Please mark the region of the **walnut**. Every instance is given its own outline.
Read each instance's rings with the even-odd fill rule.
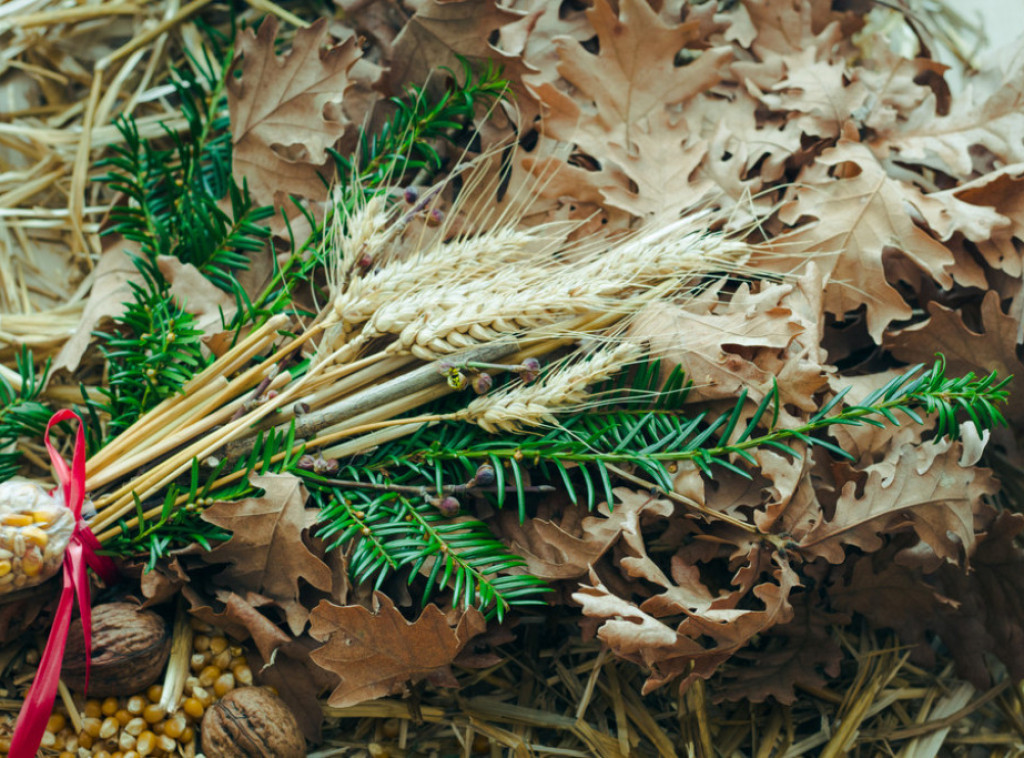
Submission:
[[[171,641],[168,625],[160,615],[127,602],[115,602],[92,607],[92,664],[90,674],[88,695],[94,696],[123,695],[143,690],[159,678],[169,656]],[[71,626],[62,669],[62,678],[70,688],[80,691],[85,689],[85,651],[81,622],[79,618]]]
[[[201,725],[201,741],[203,753],[212,758],[264,758],[271,755],[277,758],[305,758],[306,754],[304,738],[295,716],[280,698],[262,687],[243,687],[230,692],[206,712]]]

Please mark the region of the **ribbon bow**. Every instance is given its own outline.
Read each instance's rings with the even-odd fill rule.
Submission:
[[[116,580],[116,569],[111,559],[97,554],[101,545],[81,516],[85,493],[85,443],[81,419],[73,411],[64,409],[54,414],[48,423],[44,439],[50,458],[63,490],[65,506],[73,511],[75,526],[63,559],[63,587],[50,635],[35,678],[19,714],[9,753],[9,758],[32,758],[36,755],[55,701],[74,603],[76,595],[82,621],[86,659],[86,686],[87,690],[91,655],[91,619],[90,590],[87,568],[91,568],[109,584]],[[50,443],[49,437],[50,429],[60,422],[73,419],[79,421],[71,469]]]

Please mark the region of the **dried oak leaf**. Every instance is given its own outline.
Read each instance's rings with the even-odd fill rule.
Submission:
[[[252,497],[236,502],[219,502],[207,508],[202,515],[203,520],[232,532],[232,538],[202,556],[210,564],[227,563],[232,564],[215,578],[218,583],[227,584],[236,590],[247,590],[268,596],[284,609],[293,633],[300,634],[309,614],[299,603],[299,580],[304,579],[317,588],[326,592],[332,589],[332,574],[330,568],[303,542],[303,535],[316,521],[317,511],[305,507],[308,495],[299,478],[290,475],[269,474],[251,476],[250,483],[266,492],[262,497]]]
[[[909,114],[905,123],[883,143],[872,145],[881,157],[894,159],[904,165],[916,165],[942,172],[963,181],[975,175],[980,156],[992,156],[999,165],[1008,165],[1024,161],[1024,55],[1018,50],[1014,58],[999,70],[985,71],[971,78],[972,88],[961,97],[954,99],[948,114],[938,114],[934,100],[927,100]]]
[[[787,224],[804,223],[772,244],[774,248],[782,256],[810,256],[828,275],[824,301],[826,311],[840,317],[866,304],[868,329],[876,343],[881,342],[883,332],[891,322],[911,318],[912,309],[887,279],[884,258],[890,251],[899,251],[903,259],[947,289],[953,284],[951,272],[957,262],[949,249],[915,224],[912,216],[905,207],[907,192],[900,182],[889,177],[869,149],[846,132],[847,136],[802,171],[780,212],[780,218]]]
[[[601,516],[583,516],[585,509],[575,505],[566,505],[560,519],[530,518],[521,523],[515,513],[502,511],[497,514],[500,536],[510,543],[511,551],[527,560],[526,570],[531,574],[549,580],[574,579],[585,575],[593,564],[600,559],[623,534],[639,534],[641,520],[646,516],[668,517],[676,510],[669,501],[661,500],[624,488],[615,488],[619,501],[611,510],[606,503],[601,503],[596,510]]]
[[[274,46],[278,25],[276,17],[269,15],[255,32],[246,29],[239,37],[236,50],[241,57],[241,77],[228,78],[228,101],[232,128],[234,176],[240,184],[245,180],[257,203],[269,204],[293,194],[313,200],[326,197],[326,186],[321,176],[328,161],[327,150],[343,135],[349,123],[338,107],[330,108],[331,115],[339,115],[340,119],[326,118],[329,104],[340,104],[350,83],[349,71],[361,55],[355,37],[325,52],[321,49],[328,29],[325,18],[297,31],[291,52],[282,59],[275,54]]]
[[[485,64],[492,61],[501,66],[503,78],[510,81],[514,91],[521,94],[520,80],[529,70],[520,57],[500,50],[489,41],[494,33],[506,25],[519,21],[524,14],[498,5],[494,0],[426,0],[417,9],[394,41],[394,52],[389,76],[392,90],[400,91],[405,84],[423,84],[433,72],[443,68],[459,73],[462,69],[460,58],[472,64]]]
[[[678,117],[672,117],[669,110],[701,93],[721,79],[723,64],[733,55],[729,45],[700,51],[698,58],[685,66],[676,66],[677,52],[689,45],[699,43],[700,20],[674,25],[666,24],[643,0],[622,0],[617,13],[608,0],[597,0],[587,16],[600,41],[598,54],[590,54],[575,38],[557,39],[560,75],[574,88],[570,96],[548,81],[532,90],[544,107],[543,133],[577,146],[600,161],[602,168],[587,179],[606,197],[608,204],[637,215],[654,214],[691,206],[703,198],[711,183],[692,180],[691,176],[708,148]]]
[[[483,632],[487,626],[482,615],[476,608],[464,611],[453,629],[443,612],[435,605],[429,604],[415,622],[408,622],[386,594],[374,592],[372,611],[360,606],[338,606],[323,600],[311,613],[310,636],[325,643],[309,655],[318,666],[340,675],[342,682],[327,699],[331,706],[342,707],[400,692],[408,681],[422,679],[449,665],[470,639]]]
[[[799,551],[809,559],[821,557],[835,565],[846,559],[845,547],[850,546],[872,553],[884,545],[883,536],[912,529],[937,557],[945,561],[956,562],[970,555],[975,543],[974,514],[983,497],[998,490],[987,470],[960,466],[961,446],[947,439],[931,445],[905,444],[891,449],[885,459],[866,468],[867,477],[859,492],[857,481],[847,481],[843,487],[831,519],[819,521],[799,541]]]
[[[1005,665],[1014,682],[1024,677],[1024,553],[1016,541],[1024,526],[1024,517],[1018,514],[990,509],[981,515],[984,533],[979,537],[969,572],[947,563],[931,575],[870,556],[858,559],[847,579],[838,578],[829,589],[829,596],[836,607],[864,615],[875,627],[896,629],[904,642],[915,645],[915,659],[923,665],[934,664],[934,650],[927,633],[937,633],[954,658],[958,675],[983,690],[992,685],[985,655],[993,654]]]
[[[694,400],[733,400],[745,389],[755,405],[776,385],[783,403],[811,413],[819,406],[812,396],[827,385],[828,376],[823,365],[827,355],[819,348],[821,316],[821,286],[815,270],[810,270],[798,282],[782,284],[764,284],[756,291],[744,284],[725,302],[714,291],[682,307],[658,302],[641,312],[630,327],[631,336],[649,341],[652,353],[662,358],[664,375],[678,364],[694,384],[689,397]]]
[[[753,649],[739,651],[730,661],[713,689],[715,700],[746,700],[759,703],[771,697],[784,704],[792,704],[797,700],[796,687],[825,687],[828,677],[836,677],[844,654],[835,637],[835,628],[849,623],[851,616],[826,611],[815,594],[807,592],[793,592],[789,599],[794,611],[793,619],[788,623],[776,625],[764,633],[763,638]]]
[[[982,299],[980,313],[983,332],[975,332],[966,325],[962,316],[956,311],[933,301],[927,307],[931,318],[895,333],[886,339],[885,346],[897,359],[911,363],[932,362],[936,353],[942,353],[946,358],[949,375],[963,375],[970,371],[986,374],[996,370],[1001,377],[1024,376],[1024,365],[1018,356],[1018,337],[1021,327],[1020,319],[1002,312],[998,291],[989,290]],[[1024,400],[1019,393],[1012,393],[1006,410],[1008,418],[1017,421],[1024,420]]]

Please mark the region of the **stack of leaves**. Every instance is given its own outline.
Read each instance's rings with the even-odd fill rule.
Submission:
[[[99,178],[112,207],[98,272],[120,271],[121,289],[93,288],[77,335],[65,344],[55,366],[80,379],[90,444],[88,483],[97,511],[91,525],[111,552],[144,565],[140,592],[152,604],[182,594],[196,617],[254,644],[266,679],[305,716],[309,737],[319,734],[317,696],[342,707],[403,690],[409,680],[450,681],[448,667],[473,638],[537,604],[580,607],[586,629],[647,674],[643,690],[710,679],[713,698],[794,701],[797,687],[819,688],[840,671],[839,629],[856,624],[897,630],[917,662],[929,662],[939,638],[972,684],[1024,675],[1016,597],[1023,558],[1014,487],[1001,491],[988,465],[1011,475],[1017,464],[1005,378],[1017,369],[1023,217],[1013,199],[1022,159],[1019,58],[985,91],[993,72],[973,74],[986,98],[952,97],[942,66],[924,54],[910,58],[868,41],[879,25],[908,28],[897,14],[834,9],[826,0],[746,0],[730,5],[595,0],[591,6],[427,0],[397,29],[380,3],[354,3],[341,24],[300,27],[280,54],[276,19],[225,36],[209,29],[205,53],[188,55],[169,88],[184,122],[147,136],[127,117]],[[44,413],[28,356],[6,398],[11,442],[34,435]],[[919,52],[927,53],[928,27],[915,27]]]

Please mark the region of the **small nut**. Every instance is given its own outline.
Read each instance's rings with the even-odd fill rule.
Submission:
[[[202,750],[205,755],[223,758],[261,758],[268,755],[277,758],[302,758],[306,756],[305,741],[295,716],[280,698],[261,687],[243,687],[230,691],[223,699],[207,710],[202,722],[201,732]]]
[[[132,603],[117,602],[94,606],[92,610],[92,659],[89,689],[89,696],[120,695],[127,692],[142,692],[161,675],[170,651],[171,641],[168,626],[164,619],[154,611],[144,610]],[[69,687],[80,691],[84,688],[85,668],[85,653],[81,622],[77,621],[72,625],[63,662],[62,677]]]

